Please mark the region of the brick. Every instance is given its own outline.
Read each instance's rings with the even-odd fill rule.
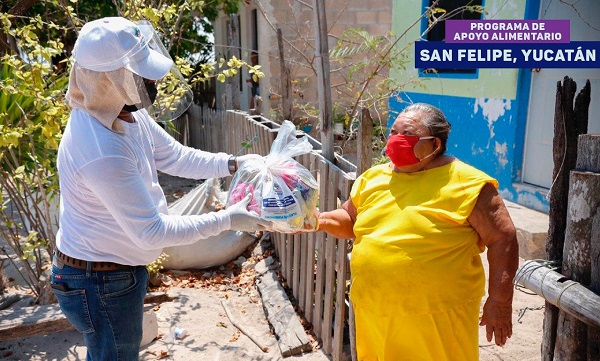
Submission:
[[[372,11],[368,12],[364,12],[358,13],[356,15],[356,23],[361,25],[368,24],[376,24],[377,22],[377,13]]]
[[[392,24],[392,12],[390,11],[382,11],[378,13],[378,23],[381,24]]]

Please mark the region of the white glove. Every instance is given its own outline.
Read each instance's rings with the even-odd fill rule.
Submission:
[[[237,169],[241,168],[244,163],[249,161],[258,163],[260,167],[264,162],[263,157],[257,154],[247,154],[240,156],[236,157]]]
[[[251,232],[268,229],[272,226],[272,222],[262,219],[254,212],[247,210],[247,206],[252,198],[252,194],[248,193],[244,199],[226,209],[225,212],[229,215],[231,224],[230,229],[240,231]]]

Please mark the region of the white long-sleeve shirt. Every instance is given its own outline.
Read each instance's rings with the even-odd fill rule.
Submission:
[[[125,130],[125,134],[118,134],[108,129],[83,109],[73,109],[59,147],[57,164],[60,183],[60,213],[57,246],[60,251],[72,257],[90,261],[105,261],[128,265],[144,265],[152,262],[159,256],[163,247],[188,244],[220,233],[230,228],[230,219],[222,212],[214,212],[201,215],[177,216],[168,216],[166,199],[158,181],[157,170],[172,175],[193,179],[204,179],[229,175],[227,163],[230,155],[223,153],[210,153],[183,146],[162,129],[143,109],[134,113],[135,123],[121,122]]]

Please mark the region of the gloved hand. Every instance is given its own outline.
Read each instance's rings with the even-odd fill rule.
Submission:
[[[271,221],[263,220],[254,212],[247,210],[247,207],[252,198],[252,193],[248,193],[241,201],[229,207],[224,211],[229,214],[231,225],[230,229],[240,231],[251,232],[270,229],[269,228],[273,226]]]
[[[244,163],[248,161],[261,162],[260,164],[264,163],[263,157],[257,154],[247,154],[240,156],[236,157],[237,169],[241,168]]]

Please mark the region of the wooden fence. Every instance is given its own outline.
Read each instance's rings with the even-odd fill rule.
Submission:
[[[306,319],[312,324],[315,335],[321,339],[324,351],[336,361],[343,359],[344,331],[347,321],[348,308],[346,298],[349,281],[348,253],[350,248],[349,241],[332,237],[323,232],[291,234],[274,233],[272,236],[281,265],[281,270],[284,277]],[[171,132],[181,142],[206,151],[236,154],[242,150],[241,154],[253,153],[265,156],[269,153],[271,145],[277,134],[279,125],[261,116],[250,116],[244,112],[233,111],[221,112],[207,108],[193,107],[186,116],[174,122],[174,128],[179,133]],[[349,197],[350,190],[356,174],[356,167],[336,154],[335,164],[322,157],[320,143],[308,135],[301,134],[298,136],[307,136],[313,147],[313,152],[295,158],[312,173],[319,183],[320,189],[319,210],[324,211],[336,209]],[[242,142],[252,142],[252,149],[243,149]],[[188,135],[189,141],[183,138]]]

